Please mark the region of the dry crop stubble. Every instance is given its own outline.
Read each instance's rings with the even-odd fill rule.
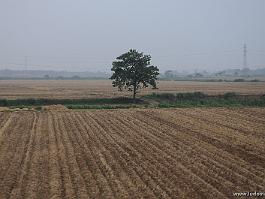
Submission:
[[[265,161],[264,132],[265,108],[246,108],[242,109],[214,108],[158,109],[103,110],[81,111],[72,111],[56,107],[52,107],[40,112],[28,111],[0,112],[0,198],[143,198],[232,198],[232,192],[249,191],[265,191]]]
[[[116,88],[112,87],[112,82],[109,80],[0,80],[0,99],[14,99],[31,98],[66,99],[89,98],[107,98],[125,96],[131,96],[131,92],[119,92]],[[158,81],[158,89],[154,90],[150,88],[142,89],[139,95],[143,95],[150,94],[154,92],[161,93],[170,93],[193,92],[201,92],[212,95],[221,94],[228,92],[233,92],[250,95],[259,95],[265,93],[265,82],[213,82],[179,81]]]

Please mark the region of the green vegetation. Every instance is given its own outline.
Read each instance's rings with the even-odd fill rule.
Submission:
[[[133,103],[133,99],[124,97],[121,97],[117,98],[99,98],[79,99],[13,99],[0,99],[0,106],[4,107],[17,106],[34,106],[53,105],[57,104],[66,105],[97,105],[116,104],[129,104]],[[139,99],[136,102],[139,104],[143,103],[143,101]]]
[[[265,95],[256,96],[250,95],[239,95],[235,93],[231,92],[220,95],[211,96],[200,92],[196,92],[192,93],[182,93],[172,94],[168,93],[156,94],[155,93],[147,96],[145,96],[145,98],[150,99],[157,102],[158,103],[158,107],[162,108],[179,107],[242,107],[247,106],[264,107],[265,105]]]
[[[209,96],[201,92],[194,92],[192,93],[175,93],[177,94],[169,93],[152,93],[151,95],[147,95],[143,97],[160,101],[167,101],[174,102],[178,100],[191,100],[202,99],[207,97]]]
[[[199,92],[195,92],[193,93],[160,93],[162,94],[155,93],[148,95],[143,96],[134,103],[133,99],[124,97],[116,98],[106,98],[84,99],[16,99],[14,100],[0,99],[0,106],[5,107],[9,107],[13,109],[17,108],[22,109],[32,109],[33,108],[38,111],[42,110],[41,106],[48,105],[53,105],[60,104],[65,106],[70,109],[116,109],[139,108],[160,108],[183,107],[249,107],[265,107],[265,95],[241,95],[232,92],[221,95],[209,95]]]

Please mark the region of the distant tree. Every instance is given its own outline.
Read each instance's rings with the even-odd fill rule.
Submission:
[[[81,79],[80,76],[76,75],[73,76],[69,79],[75,79],[73,80],[77,79]]]
[[[63,76],[57,76],[56,79],[61,80],[65,79],[64,78]]]
[[[164,75],[166,79],[173,79],[174,77],[175,76],[173,71],[172,70],[168,70],[166,71],[165,71]]]
[[[226,71],[222,71],[215,73],[216,76],[220,76],[225,75]]]
[[[45,76],[44,74],[44,79],[50,79],[50,76],[46,74]]]
[[[249,76],[251,71],[250,70],[249,68],[243,68],[241,71],[242,75],[245,76]]]
[[[159,74],[159,70],[156,66],[150,65],[151,57],[150,55],[145,55],[135,50],[131,50],[128,52],[123,54],[116,58],[116,61],[113,62],[111,70],[113,73],[110,79],[114,80],[112,83],[113,87],[118,87],[119,91],[126,89],[133,92],[133,99],[135,103],[136,94],[139,89],[148,87],[150,84],[155,90],[157,87],[156,81]]]
[[[203,77],[203,74],[197,72],[193,75],[197,78]]]

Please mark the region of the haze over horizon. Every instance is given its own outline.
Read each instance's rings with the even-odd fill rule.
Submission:
[[[186,70],[217,70],[231,68],[243,68],[243,46],[246,42],[248,53],[248,68],[258,68],[265,67],[265,22],[265,0],[259,0],[173,0],[164,1],[160,0],[137,0],[133,1],[121,0],[114,0],[110,1],[104,0],[95,1],[79,0],[75,1],[67,0],[48,0],[44,1],[28,0],[21,1],[17,0],[0,1],[0,22],[1,26],[0,37],[0,69],[19,69],[85,71],[110,71],[112,61],[121,54],[131,49],[136,49],[152,56],[152,64],[158,66],[162,72],[168,69],[181,71]]]

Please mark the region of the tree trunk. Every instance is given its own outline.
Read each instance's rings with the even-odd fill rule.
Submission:
[[[137,85],[136,78],[136,71],[134,71],[134,79],[133,92],[133,102],[136,103],[136,89]]]
[[[133,93],[133,102],[136,103],[136,83],[134,84]]]

